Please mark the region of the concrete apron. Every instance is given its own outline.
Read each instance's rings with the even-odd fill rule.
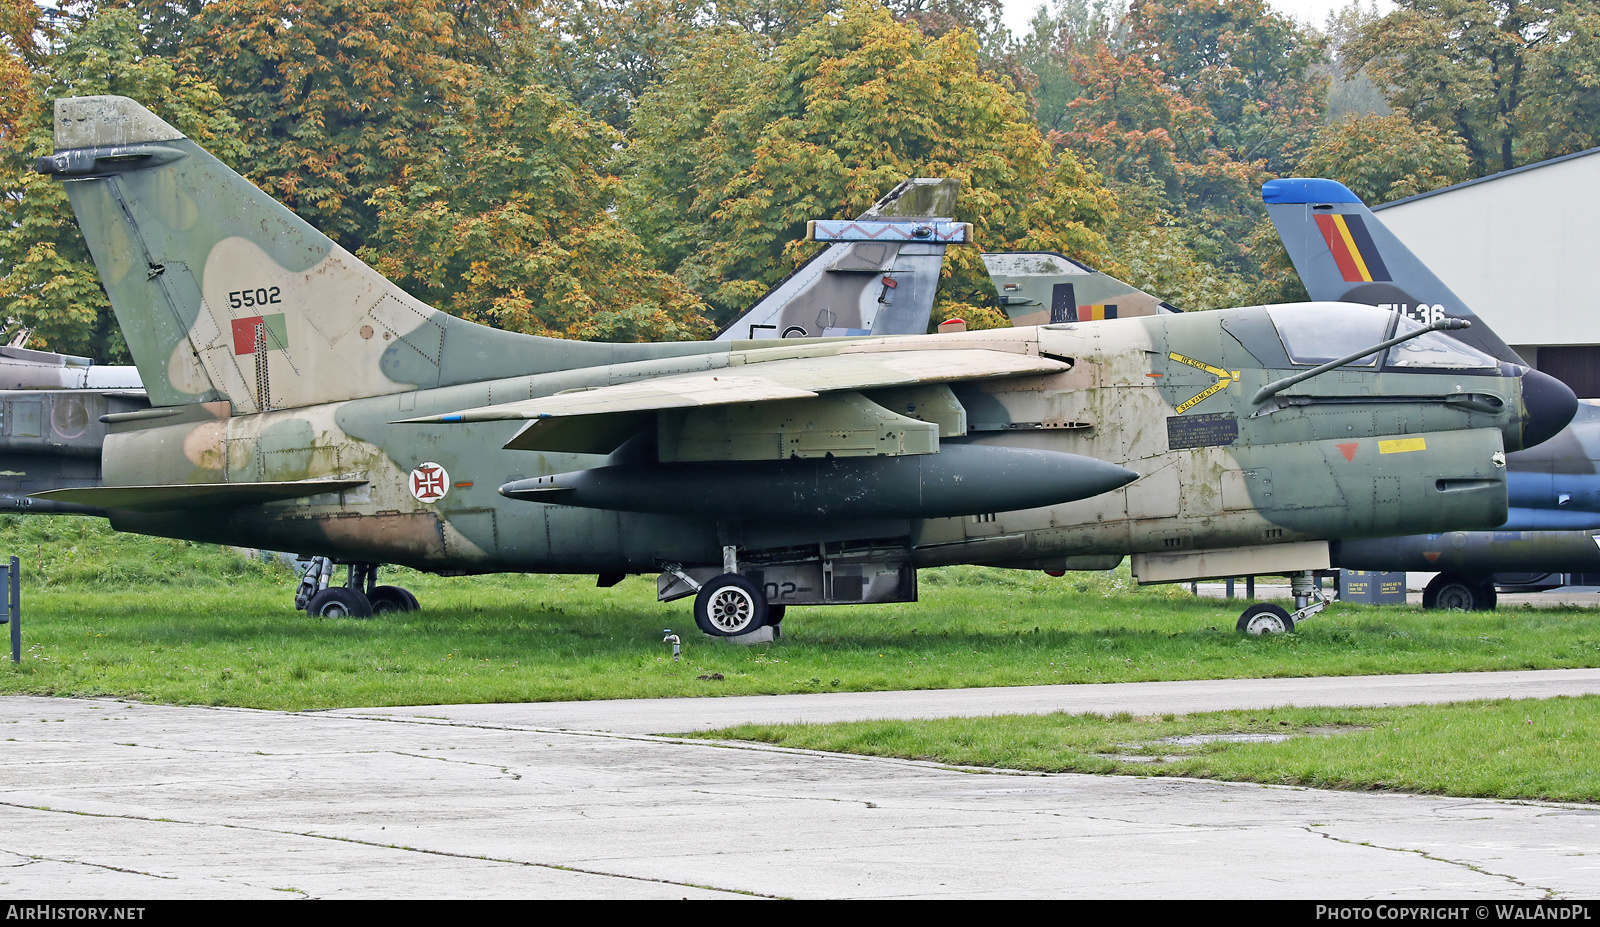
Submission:
[[[445,717],[493,706],[458,706],[368,715],[147,706],[108,701],[0,697],[1,886],[13,897],[129,898],[458,897],[1294,897],[1527,898],[1600,895],[1600,812],[1591,807],[1309,790],[1172,779],[983,773],[918,763],[634,735],[556,730]]]

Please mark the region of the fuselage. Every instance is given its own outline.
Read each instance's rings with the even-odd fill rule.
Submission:
[[[1504,448],[1519,446],[1525,421],[1520,372],[1501,369],[1350,367],[1303,382],[1259,407],[1250,397],[1266,383],[1309,365],[1290,361],[1267,308],[923,337],[704,346],[675,357],[561,371],[246,415],[228,415],[226,402],[190,407],[191,421],[116,425],[104,448],[107,485],[285,481],[360,476],[366,485],[325,496],[216,510],[112,511],[118,529],[399,564],[441,572],[629,572],[654,570],[663,562],[714,563],[732,531],[745,549],[773,549],[828,542],[906,539],[919,565],[967,562],[1055,567],[1094,566],[1129,554],[1491,526],[1505,520]],[[939,437],[949,443],[1039,448],[1115,462],[1141,475],[1125,488],[1064,505],[940,518],[772,520],[757,507],[738,520],[542,504],[500,496],[505,483],[605,465],[605,456],[504,450],[521,426],[516,423],[405,424],[400,420],[697,370],[747,367],[788,356],[978,347],[1071,361],[1064,373],[957,384],[954,391],[966,413],[965,434]],[[1301,312],[1351,316],[1372,344],[1385,334],[1369,308],[1325,307]],[[414,475],[425,466],[438,468],[442,494],[413,492]]]

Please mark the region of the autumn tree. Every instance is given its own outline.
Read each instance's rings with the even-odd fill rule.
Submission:
[[[132,97],[235,167],[243,160],[238,127],[213,86],[182,73],[174,60],[143,54],[137,17],[127,10],[111,9],[78,23],[32,77],[22,131],[5,139],[0,170],[0,319],[33,331],[33,346],[109,360],[125,360],[127,354],[96,270],[59,182],[31,171],[35,158],[53,151],[51,100],[61,96],[115,94]]]
[[[735,33],[770,49],[839,7],[840,0],[529,0],[524,5],[526,27],[517,54],[530,65],[530,77],[562,91],[583,110],[619,129],[624,129],[638,100],[710,33]]]
[[[1182,132],[1174,139],[1184,160],[1199,163],[1208,147],[1223,150],[1236,162],[1264,161],[1267,170],[1278,174],[1294,162],[1322,108],[1324,86],[1311,72],[1324,59],[1324,40],[1270,9],[1265,0],[1135,0],[1129,14],[1132,53],[1142,55],[1176,93],[1211,115],[1202,135],[1192,136]]]
[[[458,5],[444,0],[217,0],[202,7],[186,55],[193,68],[215,85],[238,122],[251,155],[244,172],[249,179],[348,249],[361,248],[378,225],[375,192],[400,181],[407,166],[428,157],[438,128],[483,81],[484,29],[458,14]]]
[[[1384,116],[1352,118],[1322,130],[1299,164],[1297,173],[1304,176],[1325,177],[1338,180],[1369,204],[1378,204],[1438,189],[1470,178],[1470,155],[1465,141],[1431,124],[1415,125],[1402,112]]]
[[[1125,41],[1091,43],[1073,58],[1073,72],[1082,94],[1069,104],[1064,129],[1052,134],[1053,141],[1085,156],[1104,172],[1123,208],[1113,234],[1113,252],[1128,261],[1131,280],[1189,309],[1224,305],[1248,292],[1259,261],[1252,249],[1252,233],[1264,216],[1259,197],[1260,183],[1292,167],[1320,121],[1322,82],[1312,71],[1323,59],[1323,41],[1267,8],[1263,0],[1141,0],[1132,5],[1123,23]]]
[[[1345,46],[1345,54],[1387,88],[1390,103],[1417,124],[1428,124],[1464,140],[1471,158],[1471,174],[1478,176],[1600,144],[1600,15],[1592,0],[1395,0],[1399,9],[1361,28]]]
[[[628,155],[634,193],[625,217],[662,263],[705,295],[724,321],[815,251],[801,239],[807,219],[855,216],[906,176],[946,176],[962,180],[959,217],[974,222],[978,242],[986,249],[1049,249],[1098,260],[1111,201],[1094,176],[1069,154],[1054,158],[1024,110],[1020,95],[979,71],[977,40],[971,32],[957,29],[932,40],[876,4],[852,1],[842,12],[804,31],[769,54],[732,36],[709,41],[640,102]],[[974,250],[952,248],[941,293],[950,306],[991,301],[992,289]],[[649,206],[674,201],[676,212]]]
[[[1023,36],[1016,38],[1016,60],[1033,75],[1028,87],[1031,107],[1035,120],[1044,132],[1067,131],[1071,125],[1070,104],[1086,93],[1074,72],[1074,63],[1103,49],[1112,50],[1118,48],[1125,36],[1120,8],[1113,8],[1110,0],[1056,0],[1053,8],[1040,5]]]
[[[489,81],[462,108],[462,117],[446,120],[435,133],[440,144],[407,170],[401,183],[375,194],[380,225],[361,256],[420,298],[455,315],[500,328],[547,336],[611,341],[678,340],[711,334],[699,300],[674,277],[651,267],[637,238],[620,224],[610,210],[620,182],[605,169],[621,136],[540,85]]]
[[[41,11],[32,0],[0,0],[0,140],[12,140],[19,131],[19,126],[26,121],[33,103],[32,84],[32,70],[42,54],[34,39]]]

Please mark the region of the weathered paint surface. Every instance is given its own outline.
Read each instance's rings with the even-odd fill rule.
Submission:
[[[1525,410],[1518,370],[1349,368],[1301,383],[1262,405],[1250,400],[1259,388],[1298,369],[1279,333],[1316,319],[1382,335],[1386,316],[1369,308],[1314,304],[1295,310],[1253,308],[960,334],[816,341],[610,345],[563,342],[483,329],[420,305],[173,131],[147,125],[109,161],[98,147],[58,153],[49,167],[67,186],[154,404],[183,411],[180,416],[118,424],[104,444],[107,486],[245,484],[292,493],[302,481],[351,481],[349,488],[262,503],[112,512],[113,525],[129,530],[453,571],[648,571],[665,562],[720,564],[723,544],[774,550],[837,541],[900,539],[922,563],[1097,564],[1122,555],[1486,526],[1505,519],[1504,448],[1520,446]],[[757,505],[743,518],[653,514],[503,498],[500,485],[619,462],[741,460],[770,437],[773,460],[815,454],[926,455],[952,443],[1030,448],[1111,462],[1139,475],[1125,488],[1057,506],[940,518],[829,517],[825,522],[769,518]],[[82,124],[144,111],[119,97],[58,101],[66,138],[98,138]],[[677,427],[664,442],[662,420],[717,407],[737,411]],[[1408,439],[1404,453],[1384,454],[1382,441]],[[446,473],[448,485],[417,489]]]

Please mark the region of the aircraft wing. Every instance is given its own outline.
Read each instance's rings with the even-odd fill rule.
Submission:
[[[532,423],[504,446],[513,449],[608,454],[642,426],[651,414],[663,411],[817,398],[823,394],[943,384],[961,381],[1055,373],[1071,368],[1066,362],[1012,352],[977,349],[866,352],[776,360],[665,377],[403,420],[407,423],[428,424],[526,420]]]

